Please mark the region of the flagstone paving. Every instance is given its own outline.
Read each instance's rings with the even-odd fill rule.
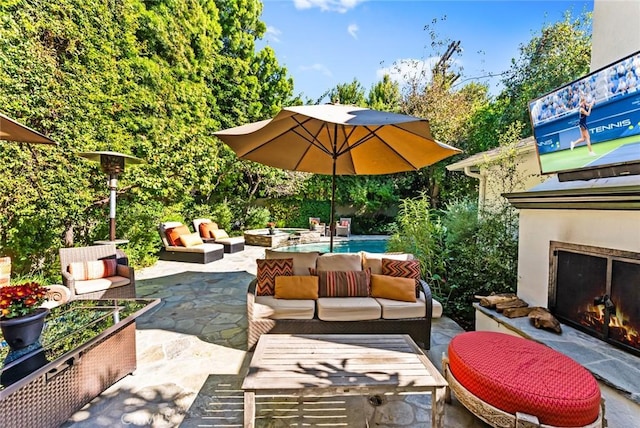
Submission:
[[[137,295],[141,298],[162,298],[162,303],[156,309],[138,319],[136,336],[138,366],[135,373],[119,381],[81,410],[75,413],[63,427],[72,428],[97,427],[241,427],[243,423],[243,398],[240,386],[252,354],[246,351],[246,287],[255,275],[255,259],[264,257],[264,248],[247,246],[244,252],[225,254],[223,259],[206,265],[161,261],[152,267],[136,272]],[[410,395],[406,396],[384,396],[380,403],[371,397],[322,397],[300,404],[297,399],[257,397],[258,427],[323,426],[392,428],[399,427],[430,426],[430,395]],[[438,366],[451,338],[463,331],[454,321],[444,317],[433,321],[432,346],[427,356]],[[445,428],[481,428],[487,426],[472,415],[454,399],[453,403],[446,406]]]

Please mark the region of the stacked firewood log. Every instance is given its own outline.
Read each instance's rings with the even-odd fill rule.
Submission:
[[[488,296],[475,295],[475,298],[480,300],[480,306],[494,309],[509,318],[514,318],[528,316],[531,320],[532,324],[537,328],[542,328],[553,331],[557,333],[561,333],[561,327],[558,321],[546,308],[540,307],[530,307],[527,302],[517,297],[517,295],[512,293],[503,293],[497,294],[493,293]]]

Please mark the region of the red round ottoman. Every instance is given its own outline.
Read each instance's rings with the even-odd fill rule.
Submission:
[[[530,340],[501,333],[478,331],[463,333],[453,338],[448,347],[448,369],[460,385],[470,393],[481,400],[513,416],[518,412],[537,417],[539,423],[556,427],[581,427],[594,423],[599,417],[601,399],[600,390],[597,382],[590,372],[570,358],[548,347]]]

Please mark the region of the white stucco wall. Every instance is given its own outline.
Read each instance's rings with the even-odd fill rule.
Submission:
[[[517,295],[532,306],[547,306],[550,262],[549,249],[550,241],[556,241],[629,251],[640,253],[640,211],[590,210],[556,210],[552,209],[536,210],[520,210],[520,226]]]
[[[633,53],[640,49],[640,0],[595,0],[593,12],[591,71],[594,71]]]

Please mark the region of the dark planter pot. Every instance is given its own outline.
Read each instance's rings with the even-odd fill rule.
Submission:
[[[36,342],[39,338],[43,329],[45,318],[49,312],[49,309],[43,308],[38,308],[34,313],[19,317],[4,320],[0,320],[0,328],[5,340],[11,349],[22,349]]]

